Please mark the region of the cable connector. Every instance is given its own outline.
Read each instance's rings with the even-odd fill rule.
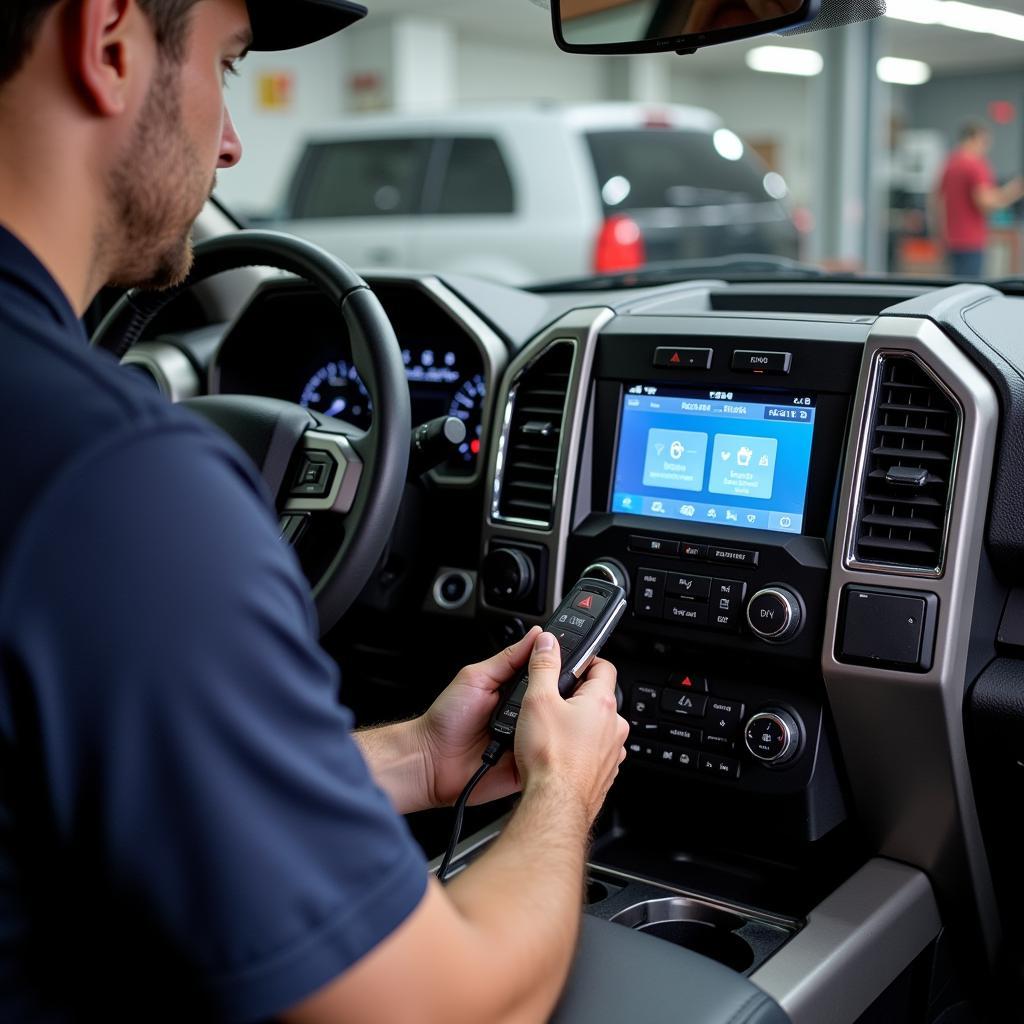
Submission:
[[[492,739],[485,750],[481,758],[482,762],[490,767],[496,766],[498,762],[504,754],[508,744],[507,740]]]

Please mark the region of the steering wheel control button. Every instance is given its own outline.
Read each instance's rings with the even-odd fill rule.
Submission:
[[[710,348],[657,347],[655,351],[653,361],[654,367],[682,370],[709,370],[712,365],[714,351]]]
[[[631,535],[628,542],[629,550],[633,552],[673,557],[679,553],[679,541],[646,536]]]
[[[753,756],[764,763],[774,765],[782,764],[794,757],[798,750],[800,739],[800,728],[795,718],[786,711],[774,707],[755,714],[746,725],[744,736],[746,747]]]
[[[709,545],[707,549],[707,559],[713,563],[729,564],[746,568],[756,568],[759,561],[759,552],[755,550],[730,548]]]
[[[665,601],[664,619],[671,621],[688,625],[702,626],[707,624],[708,618],[708,608],[706,604],[690,601],[674,600],[670,599]]]
[[[733,354],[731,366],[734,372],[746,372],[760,374],[782,375],[790,372],[792,361],[792,354],[788,352],[774,351],[736,350]]]
[[[310,451],[303,453],[303,459],[295,478],[291,493],[293,497],[321,498],[326,497],[333,481],[333,474],[335,463],[331,456],[325,452]]]
[[[710,593],[712,582],[711,578],[670,572],[666,576],[665,590],[667,594],[699,601],[706,601]]]
[[[938,597],[933,593],[850,586],[844,589],[837,655],[840,661],[908,671],[928,671],[932,664],[938,605]]]
[[[681,692],[664,691],[661,697],[661,710],[675,716],[691,718],[703,718],[707,711],[708,697]]]
[[[637,718],[653,718],[657,715],[661,693],[660,688],[639,684],[633,686],[629,711],[630,715]]]
[[[708,679],[704,676],[687,673],[671,673],[667,680],[667,686],[690,693],[709,693]]]
[[[757,636],[768,642],[781,643],[793,639],[799,632],[803,623],[802,605],[798,596],[786,587],[772,586],[758,591],[751,599],[747,607],[747,618],[749,626]]]

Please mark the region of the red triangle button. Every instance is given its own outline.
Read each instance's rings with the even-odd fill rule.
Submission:
[[[681,362],[679,353],[675,351],[670,358],[670,363],[677,363]]]
[[[588,595],[581,598],[577,603],[576,607],[582,610],[589,610],[593,604],[593,595]]]

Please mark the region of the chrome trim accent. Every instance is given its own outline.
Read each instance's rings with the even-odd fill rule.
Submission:
[[[950,519],[953,501],[948,499],[943,525],[943,536],[938,565],[933,569],[915,567],[893,562],[857,558],[856,553],[860,521],[860,510],[865,484],[865,472],[878,403],[883,360],[888,356],[911,357],[955,406],[957,418],[952,461],[950,467],[949,495],[951,499],[954,492],[963,430],[964,412],[962,403],[925,361],[913,351],[897,349],[878,349],[873,356],[869,387],[870,401],[865,405],[858,434],[859,442],[857,457],[854,494],[848,523],[844,561],[847,568],[927,578],[938,578],[944,574],[948,543]]]
[[[925,319],[882,317],[876,321],[868,335],[854,407],[865,408],[876,354],[884,351],[910,352],[931,368],[962,405],[963,420],[958,471],[952,490],[945,573],[941,578],[925,578],[874,566],[867,570],[845,565],[849,536],[837,536],[834,546],[821,661],[821,667],[846,772],[862,824],[877,853],[926,872],[942,902],[960,917],[962,939],[992,960],[999,943],[1001,929],[989,864],[980,828],[967,756],[963,712],[969,646],[999,420],[998,398],[986,377],[935,324]],[[920,673],[841,663],[836,656],[843,589],[850,585],[886,585],[938,595],[939,608],[933,665],[929,672]],[[854,431],[848,440],[837,521],[850,531],[861,435]]]
[[[748,752],[762,763],[774,765],[783,763],[792,752],[797,744],[798,737],[794,737],[789,725],[779,714],[770,711],[757,713],[748,720],[744,728],[744,742]],[[778,724],[784,733],[785,737],[785,744],[779,755],[769,758],[763,757],[752,748],[746,733],[755,722],[760,719],[768,719]]]
[[[432,588],[433,601],[441,608],[448,610],[456,610],[466,605],[473,596],[475,585],[474,577],[468,571],[457,569],[443,569],[438,573]],[[443,597],[442,588],[444,581],[452,576],[456,576],[462,579],[466,585],[466,591],[461,599],[453,602]]]
[[[494,482],[491,492],[491,518],[496,521],[534,527],[544,530],[550,529],[552,524],[547,521],[504,515],[500,512],[500,503],[503,485],[505,455],[508,450],[511,421],[514,415],[516,398],[523,378],[534,366],[541,359],[556,347],[563,344],[572,346],[573,350],[566,393],[562,408],[562,430],[557,451],[552,490],[552,515],[554,508],[562,467],[564,430],[570,399],[570,390],[577,353],[577,343],[575,338],[554,338],[530,359],[516,370],[515,377],[509,386],[496,457]]]
[[[625,577],[624,571],[618,564],[611,559],[592,563],[585,568],[581,574],[580,579],[588,578],[600,580],[621,588],[628,593],[628,581]]]
[[[571,525],[575,479],[572,474],[580,456],[584,421],[592,390],[592,368],[597,339],[604,326],[614,318],[615,312],[605,307],[591,307],[571,311],[538,335],[508,366],[499,393],[505,397],[505,412],[501,430],[490,440],[487,481],[485,485],[485,522],[481,540],[481,560],[491,539],[518,540],[534,545],[543,544],[549,553],[548,583],[540,615],[515,614],[532,623],[544,623],[563,595],[565,552]],[[551,526],[508,519],[495,519],[492,513],[494,495],[501,492],[499,472],[511,410],[507,397],[520,370],[555,341],[573,341],[576,349],[567,390]],[[488,604],[481,589],[480,606],[492,611],[507,612],[503,608]]]
[[[873,858],[809,912],[805,926],[750,976],[749,980],[774,998],[781,1006],[793,1024],[853,1024],[871,1004],[938,934],[942,926],[935,897],[927,877],[917,869],[883,858]]]
[[[344,514],[351,510],[362,474],[363,463],[345,436],[310,430],[303,435],[303,451],[325,451],[335,459],[336,472],[329,492],[324,498],[290,497],[285,506],[285,512],[321,512],[326,511]]]
[[[786,593],[777,587],[765,587],[755,593],[748,601],[745,613],[749,626],[756,636],[764,640],[774,642],[776,638],[784,634],[791,624],[794,612],[790,599]],[[753,602],[759,597],[766,594],[775,594],[781,599],[785,609],[785,619],[783,625],[771,634],[763,632],[755,626],[750,617],[750,609]]]
[[[121,364],[139,366],[152,376],[161,392],[172,402],[178,402],[200,395],[201,379],[187,356],[176,346],[163,342],[153,341],[139,343],[132,347],[121,360]]]
[[[626,609],[627,602],[624,597],[616,607],[614,612],[598,635],[581,656],[577,660],[572,669],[572,674],[578,679],[582,672],[586,670],[598,649],[604,642],[621,617]]]

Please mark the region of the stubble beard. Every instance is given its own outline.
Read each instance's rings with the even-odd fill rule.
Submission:
[[[130,141],[109,180],[108,207],[111,212],[104,248],[112,254],[109,283],[116,286],[160,290],[178,285],[186,279],[193,263],[192,225],[212,191],[216,181],[202,167],[188,139],[183,123],[180,92],[182,68],[170,59],[162,58]]]

